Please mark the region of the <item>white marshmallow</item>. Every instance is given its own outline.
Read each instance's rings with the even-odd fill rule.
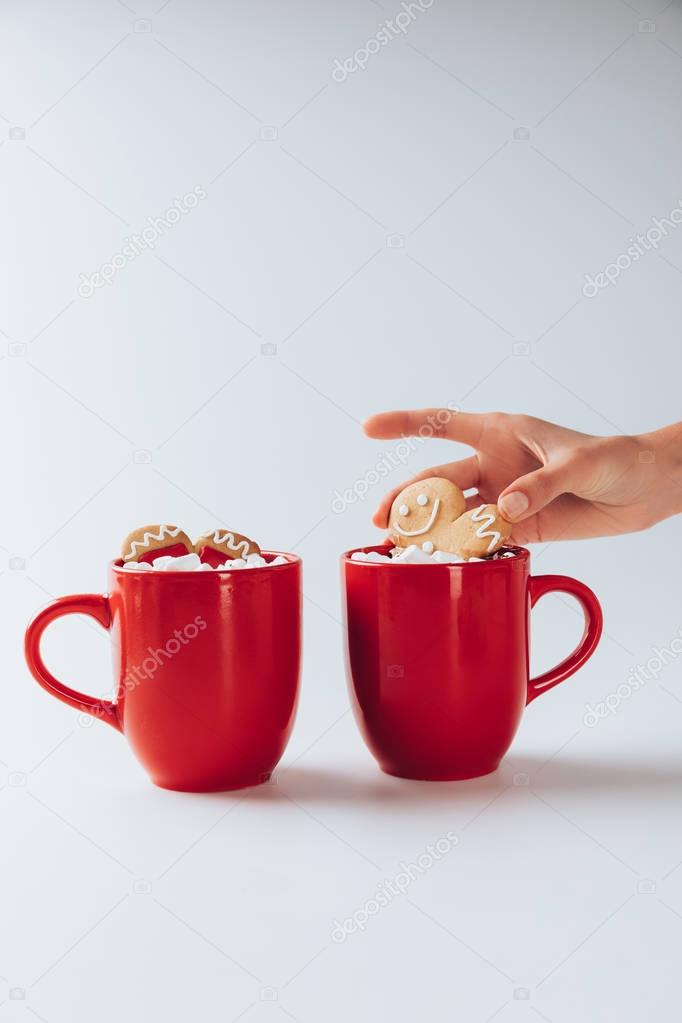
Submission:
[[[168,556],[159,556],[153,563],[139,562],[128,562],[123,564],[123,568],[130,571],[178,571],[182,572],[195,571],[207,572],[246,569],[256,569],[270,565],[280,565],[288,563],[285,557],[277,556],[270,562],[258,554],[249,555],[246,560],[239,558],[227,561],[215,569],[208,563],[202,563],[200,557],[195,552],[178,557]]]
[[[381,554],[381,553],[374,551],[368,552],[356,552],[351,556],[351,560],[355,560],[365,562],[390,562],[393,560],[390,556]]]
[[[462,559],[456,554],[444,551],[437,550],[433,552],[432,559],[435,562],[443,564],[452,564],[461,563]]]
[[[165,571],[195,571],[199,569],[202,564],[198,554],[194,553],[190,553],[185,555],[177,557],[165,557],[162,559],[157,559],[154,563],[155,568],[159,567],[158,562],[163,560],[164,564],[160,570]]]
[[[429,564],[433,563],[432,555],[422,550],[417,544],[413,544],[404,549],[402,553],[396,556],[393,561],[403,564]]]
[[[425,551],[417,545],[411,545],[405,548],[393,548],[387,556],[375,551],[365,552],[359,551],[351,554],[351,560],[362,562],[384,562],[394,564],[464,564],[474,562],[480,562],[490,560],[473,557],[467,562],[456,554],[445,551],[435,550],[431,553]],[[510,551],[502,552],[502,557],[515,557],[514,552]]]
[[[176,560],[176,559],[171,556],[160,556],[151,563],[152,568],[157,571],[163,571],[166,565]]]

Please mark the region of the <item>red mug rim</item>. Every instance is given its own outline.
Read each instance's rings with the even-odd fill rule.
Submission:
[[[226,570],[214,570],[210,572],[188,572],[182,569],[174,571],[158,571],[123,569],[123,559],[119,558],[109,563],[111,570],[117,575],[124,577],[131,576],[135,578],[142,577],[162,578],[167,575],[176,578],[180,575],[187,575],[193,578],[209,578],[224,575]],[[301,558],[297,555],[286,552],[262,550],[261,554],[265,556],[282,557],[286,559],[286,564],[260,566],[257,571],[261,572],[266,571],[270,572],[283,570],[292,565],[301,563]],[[247,575],[251,576],[250,570]]]
[[[527,548],[516,545],[504,545],[502,549],[514,551],[515,558],[503,559],[488,560],[471,563],[467,562],[449,563],[435,563],[431,565],[422,563],[389,565],[385,562],[365,561],[352,561],[352,555],[359,552],[366,553],[373,552],[386,553],[392,549],[392,544],[380,544],[360,547],[345,551],[341,557],[342,563],[375,569],[387,568],[403,570],[421,568],[432,570],[438,569],[457,570],[470,570],[477,569],[488,570],[495,569],[500,570],[501,566],[518,564],[520,560],[525,563],[530,557],[530,552]]]

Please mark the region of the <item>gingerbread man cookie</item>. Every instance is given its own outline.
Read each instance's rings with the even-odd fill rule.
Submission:
[[[256,542],[241,534],[227,530],[215,529],[204,534],[197,539],[193,549],[200,557],[203,562],[213,565],[222,564],[227,560],[244,559],[250,554],[260,554],[260,547]]]
[[[151,563],[154,559],[162,554],[172,556],[181,556],[192,552],[193,548],[192,542],[185,532],[177,526],[166,524],[153,524],[141,527],[131,532],[123,542],[121,556],[124,563],[133,562]]]
[[[465,510],[465,499],[460,487],[445,478],[431,477],[414,483],[405,488],[394,500],[389,517],[389,531],[392,540],[397,547],[406,547],[416,543],[428,554],[436,550],[453,551],[450,538],[454,524]]]
[[[512,525],[501,517],[496,504],[482,504],[477,508],[463,514],[453,525],[450,538],[451,547],[445,548],[455,552],[467,560],[473,557],[480,558],[491,554],[503,545],[512,532]]]

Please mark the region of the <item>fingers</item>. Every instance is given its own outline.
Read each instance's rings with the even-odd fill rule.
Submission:
[[[383,498],[371,521],[380,528],[386,528],[388,524],[388,515],[393,502],[399,493],[407,486],[417,481],[437,476],[449,479],[463,490],[467,490],[477,486],[479,479],[479,464],[476,456],[471,456],[457,462],[431,467],[417,474],[410,479],[396,487]]]
[[[565,469],[544,467],[515,480],[500,496],[497,503],[502,516],[509,522],[520,522],[539,512],[562,494],[570,492],[571,486],[571,478]]]
[[[393,411],[381,413],[371,416],[364,424],[364,430],[367,436],[377,439],[392,439],[405,436],[436,437],[446,438],[476,447],[483,431],[485,416],[480,414],[467,413],[447,408],[433,409]]]
[[[480,494],[477,491],[476,493],[465,498],[465,510],[470,511],[479,508],[483,504],[488,502],[484,502]]]
[[[382,529],[388,528],[388,518],[391,506],[395,498],[402,488],[393,488],[395,489],[385,496],[372,517],[372,523]]]

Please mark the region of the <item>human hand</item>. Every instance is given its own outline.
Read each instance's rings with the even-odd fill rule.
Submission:
[[[682,427],[678,425],[640,436],[597,437],[567,429],[530,416],[499,413],[475,414],[438,409],[384,412],[370,417],[364,425],[366,435],[380,440],[427,434],[472,446],[476,453],[462,460],[428,468],[385,496],[372,521],[385,529],[392,502],[406,484],[435,475],[450,479],[464,491],[475,488],[478,493],[467,498],[467,510],[483,503],[497,503],[504,518],[513,523],[512,542],[522,543],[613,535],[644,529],[682,509]]]

